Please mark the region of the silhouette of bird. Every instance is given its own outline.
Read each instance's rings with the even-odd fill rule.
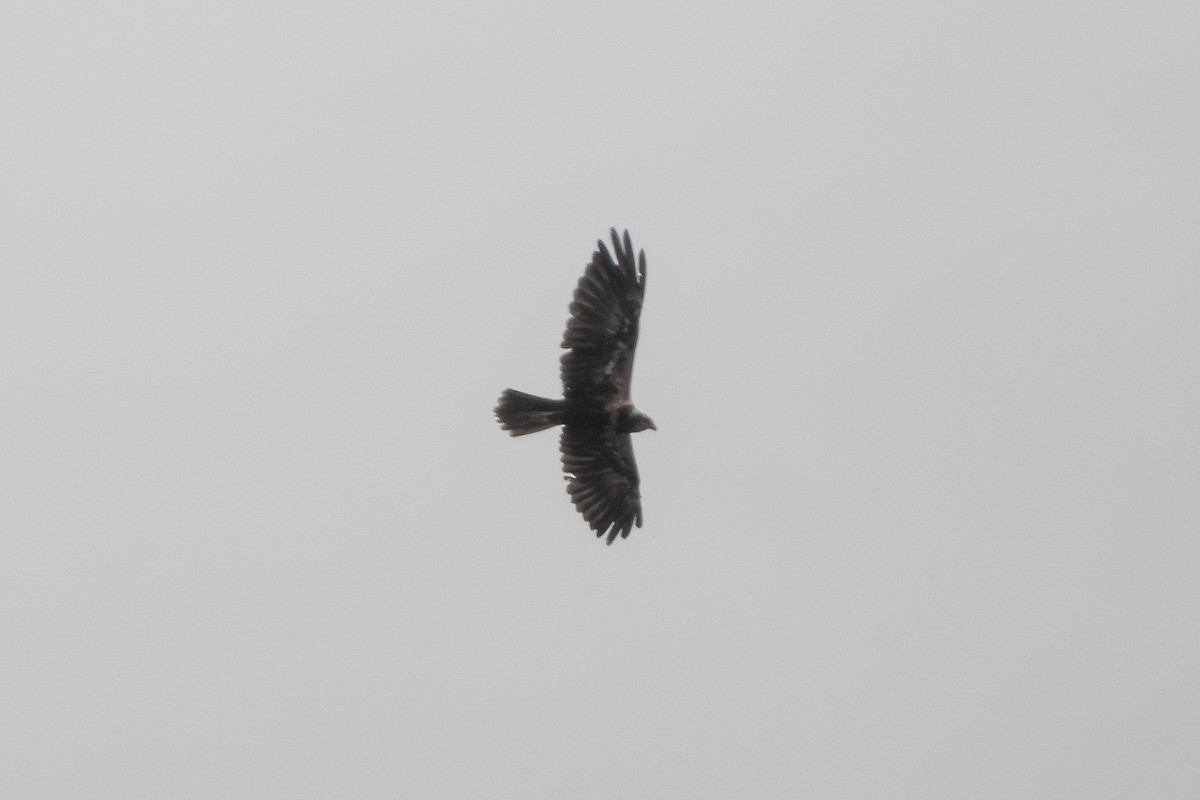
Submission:
[[[645,253],[640,251],[636,263],[628,230],[620,240],[614,227],[610,230],[615,260],[603,241],[597,241],[597,248],[575,291],[561,347],[569,350],[560,358],[564,398],[549,399],[506,388],[495,411],[502,428],[515,437],[563,425],[560,446],[562,464],[572,502],[599,538],[607,535],[607,543],[627,537],[634,526],[641,527],[643,520],[638,474],[630,433],[657,428],[651,419],[636,409],[629,396],[646,276]]]

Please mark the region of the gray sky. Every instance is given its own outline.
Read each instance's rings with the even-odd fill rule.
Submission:
[[[0,298],[0,792],[4,797],[225,798],[1195,798],[1200,789],[1200,237],[1200,26],[1191,4],[1010,4],[990,10],[931,3],[477,5],[425,3],[16,4],[1,29]],[[567,300],[599,236],[628,226],[650,265],[634,396],[660,430],[636,435],[647,524],[610,548],[594,540],[566,497],[553,433],[510,440],[490,412],[503,387],[553,394]]]

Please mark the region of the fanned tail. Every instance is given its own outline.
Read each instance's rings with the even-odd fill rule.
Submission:
[[[551,428],[563,423],[562,414],[563,400],[550,399],[532,395],[511,389],[506,389],[500,397],[495,413],[503,429],[509,431],[512,436],[524,435]]]

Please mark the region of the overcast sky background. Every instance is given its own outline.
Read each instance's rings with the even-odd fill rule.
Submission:
[[[223,3],[11,4],[0,27],[0,465],[0,793],[5,797],[228,798],[1196,798],[1200,787],[1200,26],[1193,3],[1004,4],[1002,9],[938,3],[677,4]],[[650,268],[633,397],[660,429],[636,435],[646,526],[609,548],[592,537],[566,497],[553,433],[510,440],[491,415],[503,387],[553,394],[568,299],[594,247],[610,226],[628,227]]]

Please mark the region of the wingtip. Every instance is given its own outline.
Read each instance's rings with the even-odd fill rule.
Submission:
[[[617,227],[610,227],[610,236],[615,254],[617,263],[630,278],[637,282],[642,277],[644,268],[644,250],[640,256],[640,265],[639,259],[635,259],[635,252],[632,245],[631,236],[628,229],[624,229],[623,234],[619,234]]]
[[[606,244],[602,239],[598,239],[596,252],[593,255],[592,264],[601,264],[610,269],[615,265],[613,257]],[[617,249],[618,257],[620,251]]]

